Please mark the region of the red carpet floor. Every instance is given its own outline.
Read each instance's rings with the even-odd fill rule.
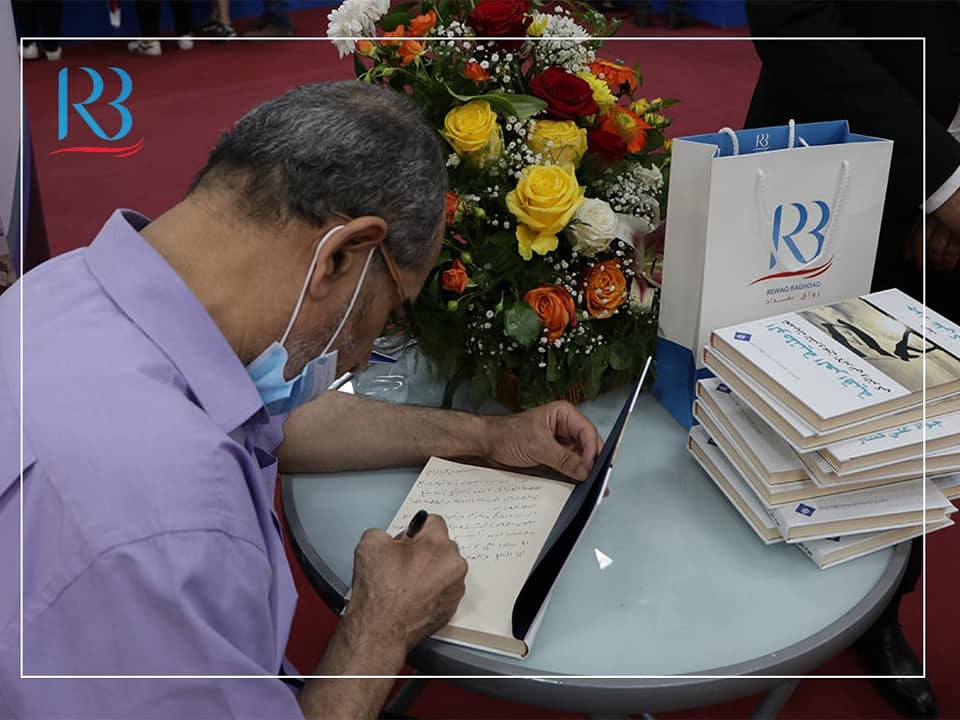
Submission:
[[[130,207],[154,216],[181,198],[219,133],[248,108],[297,84],[352,76],[349,61],[340,61],[329,42],[300,41],[200,43],[190,52],[179,51],[174,43],[166,43],[162,58],[130,57],[121,43],[67,45],[62,63],[30,62],[24,68],[25,93],[51,248],[55,254],[88,244],[114,207]],[[642,64],[647,96],[680,97],[683,102],[672,109],[674,136],[741,125],[760,64],[742,30],[726,31],[697,26],[683,33],[700,40],[652,39],[664,30],[639,30],[627,20],[620,36],[642,35],[645,39],[611,41],[604,55]],[[57,145],[57,71],[64,66],[105,69],[110,65],[124,68],[133,78],[134,90],[127,104],[135,120],[130,143],[143,138],[143,151],[129,158],[49,154]],[[959,593],[952,560],[960,549],[960,532],[948,530],[928,539],[928,595],[927,638],[928,672],[938,696],[942,718],[960,717],[960,684],[956,683],[958,663],[953,654],[952,614]],[[806,680],[801,685],[781,715],[786,718],[896,718],[865,680]],[[428,718],[547,717],[578,717],[507,703],[470,693],[442,681],[433,681],[412,709],[414,715]],[[297,572],[302,601],[293,626],[290,656],[303,670],[311,668],[336,620]],[[725,704],[661,717],[735,718],[749,716],[757,698],[748,698]],[[922,646],[920,591],[907,598],[901,613],[908,637],[918,650]],[[325,11],[312,9],[292,15],[299,36],[322,36],[325,31]],[[818,670],[818,674],[860,674],[862,670],[855,655],[849,650]],[[73,120],[70,138],[75,145],[96,140],[84,126]],[[93,112],[108,133],[116,131],[118,119],[111,112]],[[108,78],[104,97],[117,95]]]

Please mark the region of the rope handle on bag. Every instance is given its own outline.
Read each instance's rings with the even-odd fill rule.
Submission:
[[[793,233],[776,239],[775,244],[783,240],[788,244],[789,252],[777,253],[774,267],[780,267],[789,273],[809,268],[824,257],[828,255],[834,232],[848,192],[851,165],[849,160],[843,159],[840,164],[840,170],[832,205],[826,209],[829,214],[823,227],[814,229],[822,239],[819,252],[809,260],[803,261],[796,257],[799,252],[792,240]],[[757,180],[756,189],[758,200],[761,235],[765,248],[769,250],[768,239],[772,239],[773,229],[773,213],[770,208],[769,195],[767,185],[766,174],[763,169],[758,169],[756,173]],[[804,229],[809,236],[810,232],[807,228],[798,228],[797,233]]]
[[[804,147],[809,147],[809,143],[803,138],[796,135],[796,123],[792,118],[788,122],[788,136],[787,149],[793,149],[798,141]],[[736,132],[731,127],[722,127],[717,133],[725,135],[730,139],[732,147],[732,156],[738,156],[740,153],[739,139]],[[719,153],[719,146],[716,151]]]

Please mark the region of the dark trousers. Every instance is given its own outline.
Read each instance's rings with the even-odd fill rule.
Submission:
[[[13,7],[18,35],[22,37],[39,37],[43,35],[51,37],[60,37],[61,27],[62,4],[61,0],[13,0]],[[55,40],[45,40],[40,42],[44,50],[53,51],[59,47],[59,42]]]
[[[287,29],[291,28],[288,12],[289,12],[289,0],[264,0],[264,4],[263,13],[261,17],[262,24],[267,25],[275,25]]]
[[[137,0],[136,5],[141,35],[145,37],[158,37],[160,29],[161,0]],[[180,36],[192,33],[192,0],[171,0],[170,5],[173,13],[175,28],[175,35]]]

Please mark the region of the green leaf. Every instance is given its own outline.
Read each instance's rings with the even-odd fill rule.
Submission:
[[[661,108],[666,108],[681,102],[679,99],[672,98],[668,98],[663,100],[661,104]]]
[[[401,25],[406,25],[410,21],[412,17],[410,13],[404,10],[395,10],[381,19],[378,24],[381,29],[388,32],[393,31]]]
[[[545,101],[533,96],[498,92],[487,93],[482,95],[465,95],[457,94],[447,86],[448,93],[455,98],[464,102],[476,99],[487,100],[493,109],[505,114],[514,116],[520,119],[525,119],[533,116],[548,106]]]
[[[622,343],[614,343],[610,345],[610,355],[609,360],[611,368],[617,371],[629,369],[633,364],[633,356],[628,346]]]
[[[546,378],[549,383],[554,383],[560,380],[560,374],[558,366],[557,354],[553,348],[549,348],[547,355],[547,359]]]
[[[585,383],[585,395],[587,399],[593,399],[598,395],[602,384],[603,375],[607,368],[608,364],[608,346],[601,346],[592,353]]]
[[[360,56],[354,51],[353,58],[354,70],[357,77],[359,78],[363,76],[366,72],[366,68],[360,59]]]
[[[664,146],[664,137],[662,132],[652,129],[647,131],[647,141],[643,151],[651,152]]]
[[[523,347],[528,347],[536,341],[542,330],[542,323],[536,312],[526,302],[518,301],[504,311],[504,329],[507,334]]]
[[[469,394],[469,399],[470,403],[473,408],[479,408],[485,399],[493,395],[493,388],[490,382],[488,373],[478,368],[472,379]]]
[[[437,14],[441,20],[445,21],[450,17],[454,10],[454,0],[440,0],[440,1],[437,7]]]

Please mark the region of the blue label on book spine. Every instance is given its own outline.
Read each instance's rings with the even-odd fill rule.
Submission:
[[[804,504],[800,503],[794,511],[805,516],[810,517],[815,513],[815,508]]]
[[[750,333],[740,332],[736,332],[734,336],[735,340],[745,341],[749,341],[752,336]]]

